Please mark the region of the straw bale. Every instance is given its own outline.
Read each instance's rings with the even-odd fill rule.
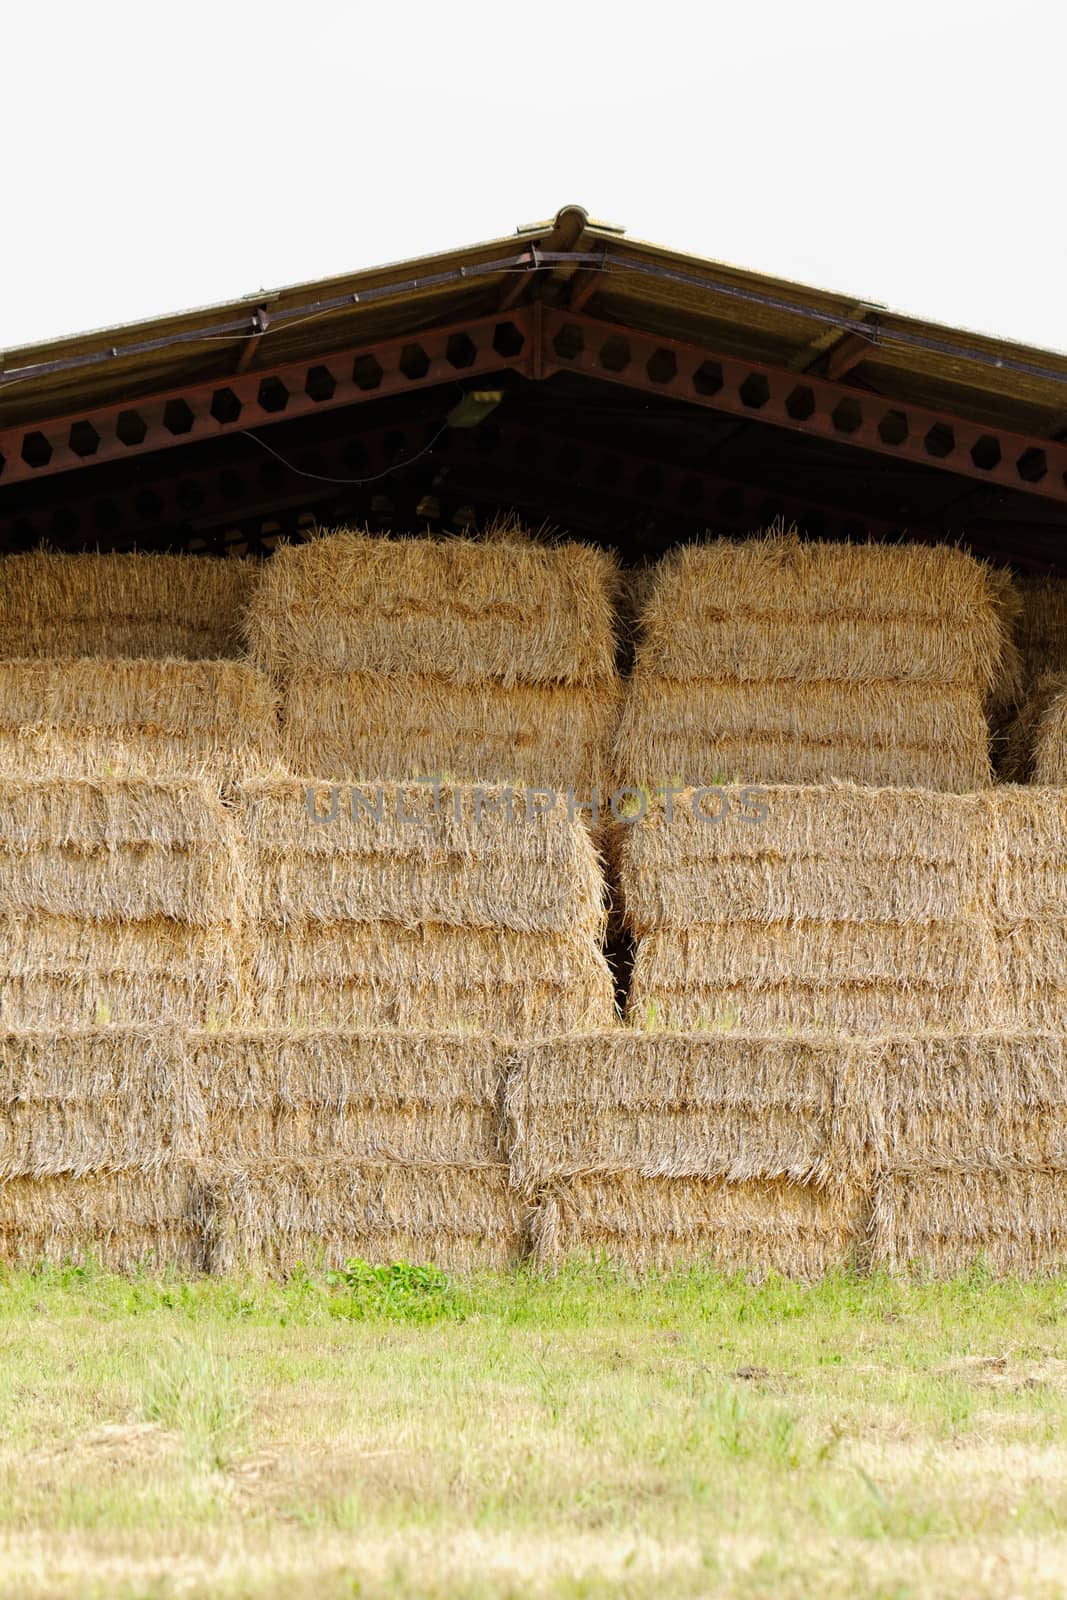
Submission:
[[[543,1265],[555,1264],[574,1254],[606,1256],[640,1272],[703,1263],[758,1279],[774,1273],[808,1280],[850,1264],[862,1249],[869,1202],[865,1189],[849,1185],[819,1186],[779,1180],[732,1183],[720,1180],[646,1177],[615,1173],[586,1175],[558,1183],[543,1195],[531,1222],[531,1241],[536,1259]]]
[[[204,1105],[184,1049],[173,1032],[150,1029],[97,1028],[53,1029],[0,1032],[0,1178],[68,1172],[77,1175],[104,1169],[153,1167],[200,1155],[205,1131]]]
[[[10,1265],[32,1266],[44,1261],[57,1263],[93,1260],[111,1271],[130,1271],[145,1265],[187,1272],[201,1270],[204,1258],[205,1195],[197,1166],[179,1162],[147,1171],[136,1169],[74,1176],[14,1177],[0,1183],[0,1261]]]
[[[997,1276],[1061,1274],[1067,1267],[1067,1172],[1036,1169],[962,1171],[954,1166],[886,1176],[875,1186],[870,1247],[873,1266],[894,1272],[914,1271],[939,1277],[958,1275],[980,1260]]]
[[[1039,687],[1036,722],[1033,728],[1032,761],[1032,779],[1035,784],[1046,786],[1058,786],[1067,784],[1067,678],[1055,680],[1045,679]]]
[[[921,683],[881,681],[859,684],[832,682],[796,683],[780,679],[751,682],[705,678],[673,681],[639,671],[630,683],[615,743],[615,768],[626,782],[650,786],[670,780],[695,786],[722,780],[785,783],[820,783],[838,779],[879,786],[921,786],[965,793],[990,783],[989,728],[978,692]]]
[[[232,824],[216,793],[206,784],[190,780],[168,782],[152,779],[81,780],[0,778],[0,915],[54,914],[101,921],[146,922],[160,916],[205,927],[231,920],[242,893],[240,861]]]
[[[1022,656],[1025,680],[1032,685],[1045,675],[1067,675],[1067,579],[1059,576],[1016,578],[1016,588],[1021,602],[1021,612],[1017,623],[1016,640]]]
[[[161,918],[136,923],[94,922],[71,916],[6,917],[0,925],[0,1025],[15,1028],[87,1025],[97,1023],[136,1025],[167,1021],[186,1026],[211,1024],[235,1015],[245,1002],[240,933],[231,925],[203,928]]]
[[[986,860],[982,797],[835,784],[826,786],[765,786],[761,790],[725,788],[710,792],[692,791],[651,799],[644,819],[619,828],[616,846],[628,925],[639,935],[656,928],[743,921],[817,920],[839,922],[960,920],[974,910],[979,884],[979,864]]]
[[[1067,1172],[1067,1037],[1063,1033],[997,1032],[962,1035],[934,1034],[923,1037],[891,1036],[857,1059],[851,1103],[842,1110],[844,1118],[867,1130],[873,1162],[882,1173],[939,1167],[971,1172],[1042,1165]]]
[[[553,934],[521,933],[508,929],[458,928],[426,923],[410,929],[392,923],[344,923],[257,927],[252,937],[250,979],[254,992],[252,1015],[270,1025],[362,1026],[413,1029],[480,1029],[521,1036],[609,1025],[615,1017],[614,981],[597,940],[589,933]]]
[[[66,554],[36,551],[0,558],[0,657],[107,657],[204,659],[239,655],[242,617],[261,569],[253,562],[163,554]]]
[[[495,784],[547,785],[562,792],[570,788],[584,801],[595,787],[608,791],[609,752],[620,703],[619,683],[613,678],[588,687],[550,684],[454,683],[438,675],[386,677],[362,673],[326,674],[302,671],[287,686],[285,713],[285,758],[292,771],[345,780],[381,779],[404,780],[430,773]]]
[[[119,660],[68,659],[0,661],[0,775],[81,777],[148,776],[171,779],[191,776],[233,781],[265,773],[280,765],[281,751],[274,692],[265,676],[237,661]]]
[[[506,927],[529,932],[601,932],[604,918],[604,887],[599,860],[586,827],[569,819],[563,801],[538,815],[527,815],[527,792],[420,783],[348,787],[279,778],[240,787],[240,823],[250,851],[255,904],[258,917],[273,923],[383,920],[411,926],[423,921],[474,927]],[[380,817],[353,804],[354,794],[382,807]],[[500,808],[510,796],[511,819]]]
[[[351,531],[342,531],[308,543],[279,550],[268,565],[249,607],[249,638],[256,659],[276,673],[343,671],[397,675],[433,672],[458,684],[494,678],[504,682],[595,684],[614,676],[617,566],[609,552],[576,543],[540,544],[520,534],[480,540],[423,538],[394,540]]]
[[[1004,732],[999,770],[1002,781],[1030,783],[1035,777],[1035,759],[1040,732],[1047,713],[1067,687],[1067,678],[1060,676],[1045,676],[1036,681],[1022,700]],[[1053,775],[1040,781],[1055,783],[1056,742],[1058,738],[1058,716],[1054,715],[1049,726],[1049,744],[1047,763]]]
[[[211,1145],[217,1156],[241,1159],[331,1157],[373,1162],[386,1160],[470,1164],[504,1160],[500,1104],[505,1063],[504,1045],[485,1035],[375,1033],[319,1029],[302,1032],[286,1030],[193,1034],[191,1042],[207,1108]]]
[[[1024,785],[1002,785],[983,797],[986,856],[984,875],[992,911],[1000,923],[1067,917],[1067,788]]]
[[[1006,636],[1003,586],[986,567],[962,550],[941,546],[801,542],[795,535],[774,531],[763,538],[719,539],[678,549],[660,563],[642,618],[638,673],[674,679],[720,678],[860,681],[902,679],[968,687],[984,696],[996,683]]]
[[[224,1272],[246,1265],[282,1272],[300,1263],[338,1267],[353,1256],[377,1263],[401,1260],[433,1264],[452,1270],[508,1266],[521,1249],[525,1208],[510,1186],[504,1165],[420,1164],[397,1162],[355,1164],[349,1160],[276,1160],[231,1166],[222,1171],[213,1190],[213,1225],[210,1256],[213,1270]]]
[[[835,1147],[834,1106],[850,1080],[859,1046],[797,1038],[788,1040],[739,1035],[645,1034],[619,1029],[533,1041],[514,1050],[504,1104],[512,1139],[512,1178],[523,1187],[592,1172],[627,1172],[645,1177],[722,1177],[736,1182],[784,1177],[800,1182],[840,1175],[851,1156]]]

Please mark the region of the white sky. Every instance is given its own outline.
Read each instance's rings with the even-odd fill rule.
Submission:
[[[1060,0],[791,0],[646,0],[582,5],[581,0],[376,0],[254,0],[5,0],[0,18],[0,348],[178,309],[501,235],[573,201],[640,238],[842,291],[932,318],[1067,350],[1067,139],[1064,126],[1067,8]]]

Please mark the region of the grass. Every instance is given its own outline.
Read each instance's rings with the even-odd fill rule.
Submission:
[[[806,1288],[776,1282],[758,1287],[699,1271],[637,1282],[597,1264],[576,1265],[554,1278],[523,1275],[454,1281],[433,1270],[355,1265],[342,1274],[296,1275],[286,1283],[121,1278],[73,1267],[0,1278],[0,1595],[166,1600],[171,1596],[462,1597],[742,1596],[1041,1597],[1067,1593],[1067,1282],[991,1283],[979,1272],[942,1286],[840,1276]]]

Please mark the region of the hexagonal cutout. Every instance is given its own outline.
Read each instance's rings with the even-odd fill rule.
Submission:
[[[100,436],[95,427],[88,420],[80,420],[71,425],[68,441],[71,451],[83,459],[95,454],[100,444]]]
[[[1024,481],[1036,483],[1042,480],[1047,472],[1047,458],[1044,450],[1036,447],[1030,447],[1021,454],[1016,463],[1016,469],[1018,474]]]
[[[267,413],[276,414],[285,410],[289,401],[289,391],[280,379],[273,375],[263,378],[259,385],[257,398],[260,408]]]
[[[848,435],[858,430],[863,421],[862,409],[858,401],[847,397],[839,401],[831,413],[831,420],[835,430]]]
[[[504,321],[495,326],[492,344],[494,351],[505,359],[513,359],[523,351],[525,341],[524,336],[514,322]]]
[[[413,381],[423,379],[430,369],[430,357],[420,344],[414,342],[403,346],[399,360],[400,370],[406,378]]]
[[[706,396],[711,396],[721,391],[724,385],[724,376],[720,363],[709,359],[701,363],[693,374],[692,383],[693,387],[697,393]]]
[[[770,388],[768,380],[763,374],[755,373],[750,373],[740,385],[738,393],[743,405],[752,409],[760,409],[770,400]]]
[[[210,407],[210,414],[221,426],[235,423],[241,417],[242,403],[231,387],[222,387],[214,392]]]
[[[320,364],[309,369],[305,381],[305,392],[314,403],[322,403],[332,399],[336,390],[336,378],[327,366]]]
[[[120,412],[116,420],[116,435],[122,444],[128,447],[139,445],[143,442],[147,434],[147,424],[139,413],[133,409],[127,409]]]
[[[657,349],[646,363],[646,371],[650,381],[659,384],[670,383],[677,375],[677,361],[673,353],[666,349]]]
[[[552,348],[561,361],[573,361],[584,352],[584,335],[581,327],[573,323],[565,323],[552,338]]]
[[[452,334],[448,339],[446,345],[446,358],[450,365],[459,370],[468,368],[474,364],[477,354],[477,349],[470,337],[464,332]]]
[[[999,440],[993,435],[983,435],[976,440],[971,448],[970,453],[973,464],[981,470],[988,471],[998,466],[1002,458],[1002,453]]]
[[[365,353],[356,357],[353,364],[353,381],[359,389],[366,391],[378,388],[384,379],[384,371],[377,359],[371,353]]]
[[[806,421],[814,414],[816,407],[815,395],[813,389],[809,385],[800,384],[791,391],[785,400],[785,407],[788,415],[793,419],[799,421]]]
[[[891,409],[879,419],[878,434],[883,443],[893,447],[901,446],[908,439],[909,427],[907,415],[899,409]]]
[[[174,398],[166,402],[163,414],[163,424],[172,435],[179,436],[184,435],[191,431],[194,423],[194,414],[187,402],[180,398]]]
[[[599,351],[598,360],[599,365],[603,370],[614,373],[622,372],[631,362],[631,352],[628,340],[620,335],[612,335],[605,342]]]
[[[21,448],[22,459],[30,468],[37,469],[47,465],[52,459],[53,447],[42,432],[35,430],[24,435]]]
[[[947,423],[937,422],[930,428],[924,438],[923,443],[925,452],[936,459],[943,459],[952,453],[955,448],[955,437],[952,429]]]

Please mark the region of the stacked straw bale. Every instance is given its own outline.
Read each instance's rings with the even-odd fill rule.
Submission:
[[[241,786],[239,814],[250,857],[254,1015],[266,1025],[486,1030],[504,1036],[605,1024],[614,1016],[614,985],[602,953],[604,894],[600,865],[588,833],[561,805],[528,817],[524,792],[415,784],[346,787],[272,778]]]
[[[1054,577],[1016,579],[1016,586],[1021,604],[1016,629],[1016,641],[1022,661],[1022,675],[1024,688],[1028,693],[1043,677],[1067,675],[1067,579]]]
[[[11,1263],[93,1258],[120,1271],[145,1261],[191,1268],[201,1264],[204,1221],[196,1162],[202,1151],[206,1122],[199,1084],[187,1051],[170,1029],[51,1028],[46,1031],[0,1033],[0,1260]]]
[[[999,1001],[996,1018],[1007,1030],[1067,1029],[1067,788],[1004,784],[985,797],[987,859],[984,870],[989,913],[996,941],[999,970]]]
[[[253,562],[160,554],[65,554],[37,551],[0,558],[0,658],[121,657],[155,659],[209,659],[240,655],[243,615],[260,570]]]
[[[837,784],[681,793],[652,801],[645,819],[619,829],[620,878],[627,919],[637,939],[628,1015],[638,1026],[863,1035],[906,1029],[985,1027],[998,990],[997,949],[981,892],[985,829],[982,797],[914,790],[878,790]]]
[[[245,1263],[284,1271],[302,1260],[336,1266],[353,1256],[379,1261],[407,1259],[454,1267],[501,1266],[516,1258],[521,1242],[522,1205],[509,1185],[500,1107],[505,1061],[504,1047],[487,1035],[373,1033],[317,1030],[201,1035],[195,1047],[204,1090],[210,1146],[221,1165],[213,1189],[212,1263],[221,1270]]]
[[[949,1275],[968,1269],[980,1257],[994,1273],[1026,1276],[1061,1270],[1067,1265],[1067,1037],[1062,1033],[1002,1032],[961,1036],[930,1035],[922,1038],[888,1038],[875,1048],[855,1079],[856,1093],[850,1113],[857,1135],[863,1124],[869,1133],[875,1179],[870,1248],[873,1264],[887,1270]]]
[[[615,771],[625,783],[650,788],[669,782],[696,785],[719,781],[816,783],[835,778],[873,785],[914,785],[967,793],[990,782],[989,737],[984,705],[1003,675],[1008,646],[1005,586],[984,566],[956,548],[808,543],[775,530],[768,536],[740,541],[720,540],[680,549],[662,560],[639,622],[640,645],[616,741]]]
[[[1042,786],[1067,786],[1067,677],[1061,676],[1040,679],[1012,729],[1014,758],[1007,775]]]
[[[280,766],[281,752],[275,693],[266,677],[247,664],[228,660],[179,660],[66,658],[0,661],[0,775],[22,777],[205,777],[221,784],[261,775]]]
[[[866,1214],[866,1140],[846,1141],[851,1124],[837,1115],[863,1047],[816,1039],[785,1040],[741,1035],[658,1034],[621,1030],[536,1041],[517,1047],[506,1093],[513,1178],[537,1202],[530,1227],[534,1253],[546,1265],[574,1252],[602,1254],[640,1270],[708,1259],[724,1270],[809,1277],[849,1261],[862,1246]]]
[[[540,543],[504,526],[485,539],[395,540],[346,531],[276,553],[253,599],[249,617],[249,642],[259,663],[284,683],[284,732],[287,765],[298,773],[356,781],[438,775],[467,781],[534,784],[582,794],[605,783],[608,751],[618,707],[615,628],[617,567],[607,552],[572,543]]]
[[[234,1014],[240,1005],[243,880],[234,829],[214,790],[194,781],[20,779],[0,778],[0,1025],[8,1028],[89,1025],[96,1023],[208,1025]]]

